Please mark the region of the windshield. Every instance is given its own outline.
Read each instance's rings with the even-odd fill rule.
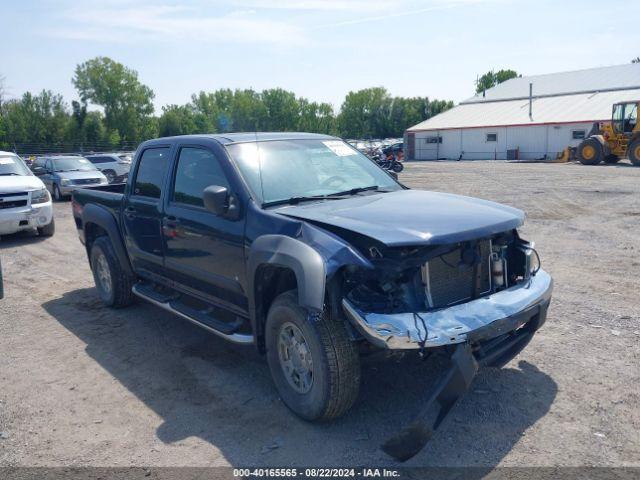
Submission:
[[[86,159],[81,157],[60,157],[51,159],[52,163],[53,171],[57,172],[72,171],[92,171],[98,169]]]
[[[385,172],[365,156],[346,143],[340,140],[280,140],[233,144],[226,147],[237,164],[243,176],[254,193],[262,203],[276,202],[297,197],[311,197],[335,194],[361,188],[374,187],[387,191],[399,190],[403,188]]]
[[[2,154],[0,157],[0,176],[26,176],[31,175],[31,172],[22,160],[22,159],[15,155],[10,155]]]

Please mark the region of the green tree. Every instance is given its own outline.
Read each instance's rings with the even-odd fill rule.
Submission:
[[[266,113],[264,127],[265,130],[274,131],[295,131],[297,126],[300,113],[300,105],[294,93],[278,88],[264,90],[260,96]]]
[[[299,115],[296,130],[306,132],[329,134],[336,134],[336,119],[331,104],[312,102],[304,98],[298,99],[299,109]]]
[[[128,141],[138,141],[143,139],[148,133],[149,128],[144,124],[149,121],[154,109],[152,102],[154,94],[150,88],[139,81],[137,72],[107,57],[97,57],[77,66],[72,81],[77,90],[82,101],[101,106],[104,110],[106,127],[110,130],[117,130],[121,139]]]
[[[36,149],[45,147],[49,150],[58,151],[64,148],[70,117],[62,96],[45,89],[40,94],[34,95],[28,91],[20,99],[10,100],[3,104],[2,113],[4,136],[3,143],[18,147],[22,150]]]
[[[343,137],[352,138],[381,138],[385,136],[387,130],[388,118],[392,103],[392,99],[387,90],[382,87],[375,87],[348,93],[342,105],[338,120],[339,131]]]
[[[508,69],[506,70],[500,70],[496,72],[492,70],[486,73],[479,78],[476,85],[476,93],[480,93],[508,80],[514,78],[521,76],[517,72],[513,70]]]

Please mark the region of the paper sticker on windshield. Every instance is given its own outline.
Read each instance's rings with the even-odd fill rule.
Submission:
[[[6,157],[2,157],[4,158],[0,158],[0,165],[6,165],[13,164],[15,163],[13,159],[14,158]]]
[[[322,142],[325,146],[335,153],[338,156],[347,156],[358,155],[355,151],[342,141],[332,140],[334,141],[326,141]]]

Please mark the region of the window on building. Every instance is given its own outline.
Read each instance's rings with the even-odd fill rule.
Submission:
[[[165,175],[169,164],[169,148],[151,148],[144,151],[139,162],[133,193],[134,195],[158,199],[160,198]]]
[[[579,140],[584,139],[586,135],[586,131],[584,130],[573,130],[572,133],[572,139],[575,140]]]
[[[431,137],[426,137],[425,142],[425,143],[430,144],[442,144],[442,137],[440,136],[429,136]]]
[[[486,141],[489,142],[497,142],[497,133],[487,133],[486,136]]]

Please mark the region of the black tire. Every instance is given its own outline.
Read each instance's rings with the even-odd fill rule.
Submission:
[[[621,159],[617,156],[613,154],[611,154],[604,157],[604,163],[607,164],[615,164],[619,162],[620,160]]]
[[[402,163],[398,162],[394,162],[392,166],[392,171],[396,172],[394,173],[399,173],[403,171],[404,167],[404,166]]]
[[[59,188],[57,184],[53,184],[52,194],[54,201],[59,202],[63,200],[63,197]]]
[[[53,216],[51,222],[47,225],[43,227],[38,227],[37,230],[39,236],[48,237],[50,237],[54,235],[55,231],[55,222]]]
[[[105,176],[110,184],[114,182],[116,178],[116,175],[114,171],[112,170],[106,170],[102,172]]]
[[[134,298],[132,289],[135,279],[123,270],[115,254],[109,238],[105,236],[101,236],[96,239],[91,248],[90,263],[98,293],[104,304],[109,307],[118,308],[126,307],[132,303]],[[102,269],[106,269],[108,276],[106,276],[102,273]]]
[[[584,165],[596,165],[603,161],[604,157],[604,153],[602,145],[598,139],[594,138],[589,138],[585,140],[578,146],[576,155],[579,161]]]
[[[334,419],[345,413],[354,403],[358,395],[360,383],[360,362],[356,346],[350,339],[342,319],[333,317],[326,311],[322,314],[310,315],[297,304],[297,290],[282,293],[275,299],[268,312],[266,323],[266,339],[267,359],[275,385],[284,403],[295,413],[302,418],[309,421]],[[301,392],[295,388],[285,371],[280,350],[280,334],[285,333],[291,325],[297,327],[304,337],[304,351],[309,353],[312,361],[311,380],[308,391]]]
[[[629,146],[629,159],[634,166],[640,166],[640,138],[636,138],[638,139],[633,140]]]

